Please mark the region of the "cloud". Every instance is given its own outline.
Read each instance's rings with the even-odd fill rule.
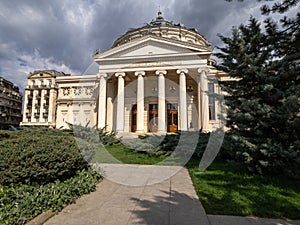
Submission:
[[[60,64],[56,63],[53,57],[45,58],[42,57],[37,49],[35,49],[33,54],[24,54],[20,55],[14,54],[16,59],[12,60],[13,59],[2,60],[0,64],[2,74],[9,75],[4,77],[14,82],[23,91],[27,83],[27,77],[29,73],[38,70],[48,70],[53,69],[58,71],[62,71],[66,73],[74,74],[78,74],[79,71],[74,70],[68,66],[63,63]]]
[[[55,69],[74,74],[82,74],[93,62],[92,55],[97,48],[103,51],[109,49],[115,40],[130,28],[140,27],[149,22],[156,17],[159,5],[165,19],[178,23],[182,23],[189,28],[195,28],[215,46],[221,43],[216,33],[229,35],[232,26],[247,22],[250,15],[260,16],[259,10],[260,4],[255,1],[233,2],[229,3],[224,0],[151,0],[147,1],[141,0],[55,0],[48,1],[31,0],[1,0],[0,5],[0,75],[9,79],[22,87],[26,83],[27,73],[40,69]]]

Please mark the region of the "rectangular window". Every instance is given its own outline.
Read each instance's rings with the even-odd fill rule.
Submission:
[[[158,104],[150,104],[149,106],[149,110],[158,110]]]
[[[209,120],[216,120],[215,103],[215,92],[214,83],[208,83],[208,87],[209,103]]]
[[[178,110],[178,104],[168,104],[167,106],[167,110]]]

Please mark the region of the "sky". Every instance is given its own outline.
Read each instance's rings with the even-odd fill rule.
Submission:
[[[156,18],[160,6],[164,19],[183,24],[189,28],[196,28],[214,47],[223,45],[217,34],[230,36],[232,27],[247,23],[251,15],[260,18],[260,8],[263,2],[259,3],[253,0],[237,1],[228,2],[224,0],[0,0],[0,76],[10,80],[22,90],[26,85],[29,72],[45,69],[52,69],[75,75],[90,73],[93,67],[93,55],[96,49],[103,51],[110,49],[114,41],[120,36],[126,33],[128,29],[140,27]]]

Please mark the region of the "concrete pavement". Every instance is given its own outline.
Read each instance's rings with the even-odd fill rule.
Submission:
[[[101,167],[105,172],[107,177],[102,182],[98,184],[96,191],[88,195],[79,198],[76,203],[68,206],[61,212],[47,221],[44,225],[134,225],[138,224],[149,225],[300,225],[300,221],[289,221],[257,218],[253,217],[243,217],[212,215],[207,216],[197,196],[188,172],[186,168],[166,166],[152,166],[130,165],[112,165],[106,164]]]
[[[170,170],[174,169],[178,171],[178,168],[165,166],[152,166],[156,173],[141,174],[136,174],[132,173],[132,165],[127,165],[131,173],[126,172],[126,166],[120,165],[121,169],[117,177],[132,175],[127,179],[142,179],[146,183],[133,186],[128,186],[118,183],[109,180],[109,177],[101,182],[97,187],[97,191],[78,199],[75,204],[69,205],[61,212],[46,222],[45,225],[133,225],[137,224],[158,225],[210,225],[205,212],[197,196],[186,168],[179,168],[179,172],[161,182],[153,184],[153,180],[158,178],[154,176],[158,173],[164,174],[166,170]],[[150,166],[136,166],[142,170]],[[111,165],[114,170],[116,165]],[[109,170],[107,164],[105,170]],[[149,181],[152,185],[146,185]]]

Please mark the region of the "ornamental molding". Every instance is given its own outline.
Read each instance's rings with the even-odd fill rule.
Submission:
[[[165,70],[158,70],[154,73],[157,75],[166,75],[167,73],[167,71]]]
[[[209,67],[201,67],[198,69],[198,73],[203,74],[201,73],[205,73],[207,75],[210,71]]]
[[[117,72],[116,74],[115,72],[115,77],[125,77],[126,76],[125,72]]]
[[[62,86],[61,91],[63,97],[70,96],[92,96],[94,94],[95,88],[93,87],[63,87]]]
[[[133,74],[136,76],[145,76],[146,72],[145,74],[145,71],[138,71]]]
[[[187,74],[188,73],[188,69],[179,69],[175,72],[178,74],[179,74],[179,75],[183,73],[183,74]]]
[[[100,79],[104,78],[104,79],[108,77],[107,73],[99,73],[98,75],[97,73],[97,78]]]

